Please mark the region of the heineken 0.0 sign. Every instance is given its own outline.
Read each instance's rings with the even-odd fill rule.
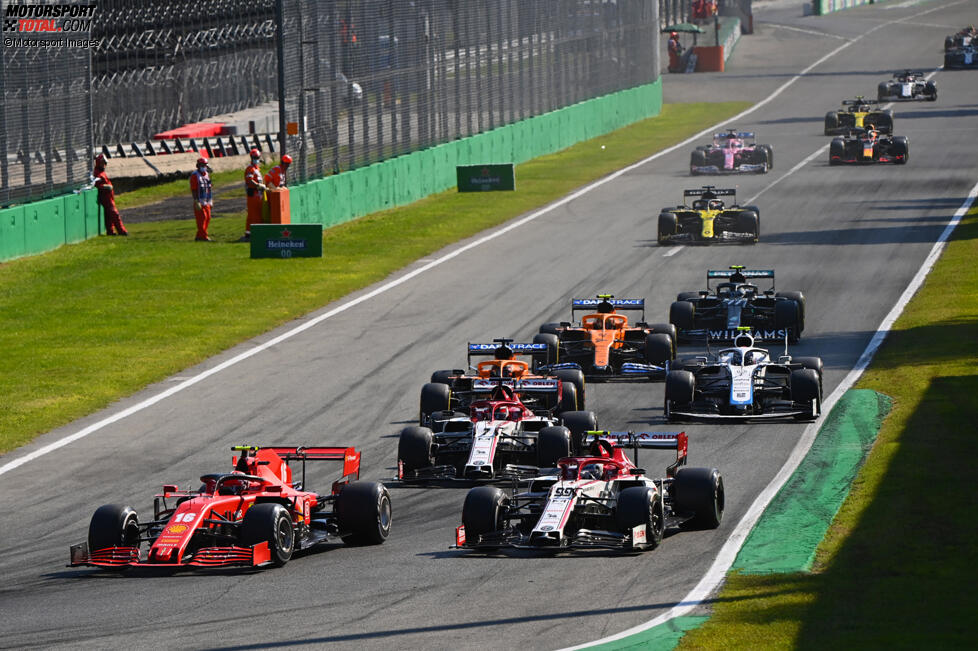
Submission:
[[[305,257],[322,257],[322,234],[323,228],[321,224],[251,224],[251,258],[282,258]]]
[[[458,192],[509,191],[515,190],[515,179],[514,164],[497,164],[456,166]]]

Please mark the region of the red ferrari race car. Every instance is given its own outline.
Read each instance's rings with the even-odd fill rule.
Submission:
[[[863,163],[883,163],[906,164],[909,159],[909,140],[905,137],[885,134],[873,128],[853,129],[845,136],[835,137],[830,144],[829,155],[829,165]]]
[[[456,547],[475,549],[494,549],[502,547],[533,548],[554,551],[576,548],[606,548],[633,551],[656,548],[666,529],[688,524],[696,528],[717,528],[724,512],[725,494],[722,476],[717,468],[686,468],[688,438],[684,432],[621,432],[591,431],[584,441],[591,446],[587,455],[559,459],[556,473],[534,477],[523,489],[515,488],[510,494],[494,486],[480,486],[470,490],[463,505],[462,526],[456,528]],[[677,450],[676,460],[666,468],[666,477],[659,479],[649,478],[637,464],[638,448]],[[627,447],[634,448],[636,463],[632,462],[622,451]]]
[[[163,485],[163,492],[155,497],[153,520],[141,523],[133,507],[109,503],[97,509],[90,522],[87,542],[70,546],[70,566],[82,565],[109,568],[141,566],[180,568],[190,567],[285,565],[296,550],[338,538],[348,544],[380,544],[390,533],[392,511],[389,493],[380,482],[359,481],[360,453],[352,447],[278,447],[234,446],[241,455],[232,459],[233,471],[203,475],[198,491],[180,491],[176,485]],[[343,462],[343,476],[333,483],[329,492],[319,493],[304,490],[306,462],[327,460]],[[302,481],[294,481],[290,462],[302,462]],[[143,555],[143,543],[149,548]]]

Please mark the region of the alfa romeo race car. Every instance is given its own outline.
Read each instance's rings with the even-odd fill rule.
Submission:
[[[583,409],[586,401],[585,375],[577,368],[562,368],[551,370],[533,370],[545,367],[551,353],[547,343],[514,343],[512,339],[499,338],[490,343],[468,343],[468,369],[438,370],[421,389],[419,425],[429,426],[434,413],[467,411],[473,401],[485,400],[496,387],[505,385],[513,389],[524,404],[534,411],[545,411],[555,414]],[[492,359],[479,362],[475,368],[471,364],[473,358],[491,356]],[[518,356],[529,356],[532,362],[521,360]]]
[[[673,208],[663,208],[659,214],[657,240],[660,245],[726,242],[753,244],[759,239],[759,209],[755,206],[740,206],[736,204],[736,189],[718,189],[713,186],[703,186],[703,188],[684,190],[684,201],[689,197],[695,197],[691,207],[684,204]],[[732,197],[733,204],[728,207],[720,197]]]
[[[741,331],[741,326],[748,326],[755,340],[787,340],[793,343],[798,341],[804,328],[806,300],[801,292],[775,292],[775,270],[746,269],[739,265],[732,265],[728,270],[707,270],[706,290],[679,293],[670,308],[670,323],[676,327],[680,340],[697,340],[732,341]],[[762,291],[752,282],[759,279],[770,279],[770,287]],[[710,281],[722,280],[711,289]]]
[[[191,567],[285,565],[296,550],[337,539],[349,544],[380,544],[388,537],[391,525],[391,501],[387,489],[379,482],[358,481],[361,453],[351,447],[280,447],[234,446],[239,455],[232,459],[233,471],[202,475],[199,490],[179,490],[176,485],[163,485],[163,493],[156,495],[152,520],[140,521],[133,507],[111,503],[97,508],[90,522],[87,541],[70,547],[70,566],[86,565],[113,569],[140,566],[180,568]],[[306,462],[342,461],[344,474],[326,492],[315,492],[304,490]],[[295,481],[289,462],[302,462],[302,481]]]
[[[662,380],[668,364],[675,357],[676,337],[675,328],[668,324],[647,324],[644,320],[644,299],[615,299],[611,294],[602,294],[593,299],[572,299],[572,322],[543,323],[533,343],[547,346],[547,364],[538,368],[539,372],[559,373],[569,370],[580,370],[588,380]],[[640,310],[642,314],[639,321],[633,324],[623,312]],[[578,322],[574,321],[577,311],[592,311]]]
[[[744,419],[793,417],[798,420],[814,420],[820,415],[822,394],[822,360],[817,357],[792,357],[785,352],[775,363],[767,350],[754,347],[754,339],[746,331],[737,337],[732,348],[722,349],[714,356],[708,348],[708,355],[685,360],[677,370],[670,370],[666,380],[664,414],[670,422],[685,419]]]
[[[901,72],[896,72],[891,80],[879,83],[878,88],[878,98],[880,102],[917,100],[936,101],[937,97],[937,91],[935,82],[927,80],[925,73],[908,70]]]
[[[398,479],[403,481],[451,479],[485,481],[526,477],[538,474],[540,468],[553,468],[559,459],[579,450],[584,433],[596,427],[596,417],[591,411],[567,411],[558,416],[548,412],[534,412],[522,402],[511,387],[501,384],[494,388],[488,399],[471,402],[467,413],[451,412],[435,412],[430,421],[430,427],[408,426],[400,432],[398,450]]]
[[[469,549],[530,548],[558,551],[579,548],[606,548],[630,551],[653,549],[659,545],[665,530],[688,523],[695,528],[717,528],[724,512],[725,493],[722,476],[716,468],[686,468],[688,442],[685,432],[596,432],[588,432],[589,451],[586,455],[559,459],[556,474],[541,475],[509,493],[491,485],[470,489],[463,506],[462,526],[456,528],[456,547]],[[653,480],[624,454],[623,447],[633,447],[637,463],[638,448],[676,449],[676,460],[666,468],[666,477]]]
[[[900,165],[908,163],[909,157],[909,141],[907,137],[885,134],[875,129],[852,129],[844,136],[835,137],[830,144],[829,153],[829,165],[864,163],[892,163]]]
[[[755,144],[755,134],[750,132],[739,132],[732,130],[714,134],[712,144],[698,147],[691,153],[690,168],[690,175],[732,173],[765,173],[773,168],[773,147],[765,144],[759,145]]]
[[[873,124],[877,130],[886,133],[891,133],[893,126],[893,111],[881,109],[878,101],[865,99],[861,96],[857,96],[854,100],[843,100],[841,110],[828,112],[825,117],[824,135],[834,135],[843,134],[854,128],[863,128],[869,124]]]

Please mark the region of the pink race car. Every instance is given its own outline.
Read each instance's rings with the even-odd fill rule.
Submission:
[[[715,133],[712,144],[698,147],[691,153],[690,170],[691,175],[733,173],[765,173],[773,168],[773,147],[765,144],[759,145],[755,144],[755,133],[741,132],[732,129],[725,132]]]

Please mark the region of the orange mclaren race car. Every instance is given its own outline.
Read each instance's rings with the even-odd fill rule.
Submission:
[[[487,399],[494,388],[504,386],[511,387],[523,404],[535,412],[547,412],[554,414],[585,409],[585,379],[580,369],[570,367],[557,370],[540,371],[550,352],[547,345],[542,343],[514,343],[512,339],[499,338],[490,343],[468,343],[468,369],[439,370],[433,373],[429,382],[422,387],[420,403],[420,426],[431,426],[435,415],[466,412],[474,401]],[[491,358],[472,366],[472,357],[491,356]],[[518,356],[529,356],[531,361],[522,360]]]
[[[644,299],[615,299],[611,294],[603,294],[594,299],[572,299],[572,320],[578,311],[594,310],[576,322],[544,323],[534,338],[534,344],[544,344],[547,348],[547,364],[538,368],[538,372],[557,372],[569,369],[580,369],[588,379],[627,379],[652,380],[664,378],[669,362],[675,358],[676,342],[676,327],[670,324],[648,324],[644,322]],[[623,311],[640,311],[643,316],[633,325]]]

